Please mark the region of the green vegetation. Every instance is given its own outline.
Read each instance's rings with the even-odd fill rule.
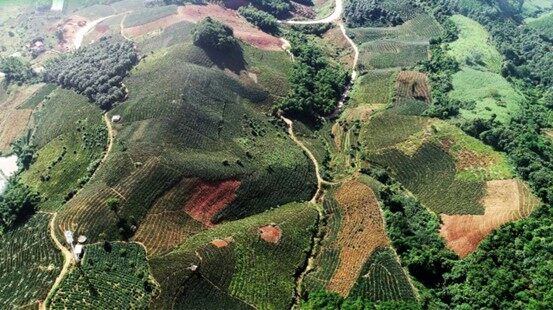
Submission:
[[[349,27],[379,26],[394,26],[404,22],[397,12],[385,10],[377,0],[365,1],[353,0],[346,2],[345,13],[346,21]]]
[[[188,238],[180,247],[168,254],[152,258],[153,273],[161,286],[161,293],[152,306],[158,308],[170,308],[174,307],[193,308],[208,305],[217,308],[227,308],[231,307],[245,308],[244,302],[262,308],[284,309],[289,307],[294,293],[295,274],[304,263],[311,240],[312,227],[317,220],[317,212],[312,205],[295,203],[282,206],[273,210],[240,220],[226,223]],[[260,239],[258,228],[272,223],[281,229],[282,235],[276,244]],[[228,244],[221,249],[209,243],[215,239],[227,240]]]
[[[78,50],[74,53],[67,56],[62,56],[50,62],[46,65],[45,81],[49,82],[56,83],[65,88],[73,89],[94,101],[103,109],[109,109],[114,102],[124,100],[126,91],[122,83],[123,79],[134,65],[138,62],[138,57],[131,42],[120,42],[114,39],[108,38],[102,38],[96,43]]]
[[[391,301],[377,302],[356,298],[343,298],[336,293],[321,291],[316,291],[309,294],[308,299],[300,304],[300,310],[335,309],[341,309],[345,310],[352,309],[377,310],[393,310],[397,309],[406,310],[416,310],[421,309],[416,301]]]
[[[177,5],[167,5],[165,6],[160,6],[149,8],[145,8],[128,14],[124,21],[124,27],[127,28],[141,25],[158,20],[158,19],[178,13],[177,12]]]
[[[122,117],[112,151],[89,184],[77,194],[59,216],[62,227],[72,222],[80,223],[75,231],[85,233],[93,241],[98,240],[100,234],[105,234],[108,239],[124,239],[129,236],[121,234],[118,218],[105,205],[105,201],[117,192],[121,202],[119,216],[127,222],[132,231],[138,228],[154,203],[162,194],[174,188],[182,178],[196,178],[202,182],[216,183],[234,179],[239,183],[235,199],[211,218],[214,223],[246,217],[289,202],[306,200],[312,196],[316,186],[313,166],[305,155],[284,132],[283,126],[278,120],[269,119],[255,109],[269,98],[262,86],[243,83],[236,77],[219,69],[227,61],[233,64],[228,54],[212,58],[206,51],[191,44],[179,44],[151,55],[139,64],[124,82],[129,89],[129,97],[125,103],[116,107],[112,112]],[[232,198],[234,193],[224,193]],[[157,76],[153,84],[151,76]]]
[[[452,76],[452,80],[453,90],[449,92],[449,97],[454,100],[459,101],[461,105],[460,114],[460,118],[471,120],[477,118],[482,118],[484,119],[493,118],[502,123],[506,123],[512,117],[520,112],[520,105],[524,99],[522,95],[516,91],[510,83],[500,75],[495,73],[479,71],[471,68],[464,68]]]
[[[35,160],[21,176],[22,181],[38,192],[43,198],[40,208],[44,210],[57,210],[68,200],[73,197],[79,188],[85,185],[90,177],[95,171],[107,142],[107,131],[103,123],[100,109],[89,103],[86,98],[69,90],[57,89],[50,94],[36,114],[35,132],[31,141],[36,147]]]
[[[295,58],[294,67],[290,79],[291,88],[287,96],[281,100],[277,107],[288,113],[295,113],[311,117],[318,115],[324,116],[333,112],[349,79],[348,73],[342,68],[328,61],[323,54],[323,50],[305,36],[300,34],[294,34],[290,39],[292,47],[291,51]]]
[[[541,33],[543,35],[549,38],[549,40],[553,40],[553,12],[552,12],[528,23],[529,26],[535,29]]]
[[[16,178],[11,178],[8,182],[5,190],[0,197],[0,235],[20,224],[30,217],[35,211],[40,199],[39,195],[31,190],[30,188],[22,183]]]
[[[217,50],[221,51],[229,49],[234,49],[238,46],[235,38],[234,37],[232,28],[231,28],[220,22],[212,19],[210,17],[206,17],[201,22],[197,24],[193,32],[193,36],[194,44],[207,49]]]
[[[58,86],[54,84],[46,84],[39,89],[39,90],[34,93],[32,97],[28,99],[17,108],[22,109],[34,109],[50,95]]]
[[[486,70],[495,73],[500,73],[502,62],[502,56],[493,45],[490,44],[490,37],[487,31],[477,22],[461,15],[455,15],[450,18],[455,24],[459,32],[458,39],[450,43],[448,53],[452,56],[461,64],[467,65],[474,68]]]
[[[173,46],[179,44],[183,42],[188,42],[192,40],[192,35],[195,25],[195,24],[188,22],[180,22],[164,28],[154,35],[152,36],[147,36],[137,39],[136,43],[139,49],[142,53],[147,54],[151,53],[157,50]]]
[[[30,67],[29,63],[18,57],[14,57],[10,56],[5,58],[0,58],[0,72],[5,73],[6,82],[9,83],[15,82],[20,85],[24,83],[32,83],[37,81],[38,79]]]
[[[52,309],[75,308],[108,308],[112,309],[135,308],[146,308],[158,289],[157,285],[151,277],[145,251],[140,245],[132,243],[113,243],[105,242],[97,244],[88,245],[84,247],[84,256],[81,263],[71,270],[63,279],[46,306]]]
[[[24,224],[0,236],[0,284],[0,304],[8,308],[15,308],[36,305],[39,300],[44,300],[61,269],[62,257],[50,238],[48,231],[48,224],[51,216],[44,213],[37,213]]]
[[[359,79],[354,85],[350,95],[351,99],[351,102],[358,106],[362,105],[377,104],[387,104],[390,102],[392,91],[394,77],[396,76],[397,71],[385,69],[386,70],[371,70],[359,77]]]
[[[289,12],[292,7],[290,0],[251,0],[251,4],[260,10],[264,11],[276,17],[284,17]],[[300,0],[299,2],[305,1],[304,0]]]
[[[350,293],[350,298],[357,297],[373,301],[393,301],[410,300],[416,303],[416,297],[408,278],[398,261],[394,253],[389,249],[377,249],[365,263],[361,275]]]
[[[428,58],[428,44],[424,42],[404,42],[389,40],[379,40],[363,43],[360,47],[359,65],[363,69],[381,69],[394,68],[409,67]]]
[[[256,8],[250,4],[251,5],[240,7],[238,11],[247,21],[258,27],[262,30],[271,33],[275,33],[275,34],[279,32],[278,24],[278,20],[272,15]]]

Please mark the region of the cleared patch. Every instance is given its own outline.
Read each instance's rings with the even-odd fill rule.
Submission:
[[[482,240],[495,229],[508,222],[516,220],[528,216],[535,207],[540,203],[520,180],[512,179],[508,180],[502,180],[488,181],[486,184],[486,194],[482,200],[485,210],[484,215],[451,215],[441,214],[441,218],[443,223],[439,232],[446,241],[447,246],[462,258],[475,251]]]
[[[229,245],[230,242],[224,239],[215,239],[210,242],[213,246],[214,246],[218,248],[223,248]]]
[[[389,241],[385,229],[382,214],[376,197],[373,191],[366,185],[358,181],[353,180],[344,182],[335,194],[335,199],[339,206],[343,217],[341,226],[336,240],[336,244],[340,250],[339,259],[339,263],[332,277],[328,283],[325,289],[336,292],[343,296],[347,296],[359,277],[365,262],[377,248],[385,247],[389,245]]]
[[[259,228],[259,234],[261,239],[267,242],[271,243],[276,244],[279,242],[282,235],[282,231],[280,227],[274,224],[269,224],[271,225],[266,225]]]
[[[197,186],[194,193],[190,199],[186,204],[184,208],[185,212],[194,219],[202,223],[207,227],[211,227],[215,225],[212,221],[212,217],[227,206],[231,202],[235,199],[237,190],[240,185],[240,182],[236,180],[223,180],[225,181],[209,182],[204,182]]]
[[[184,21],[196,23],[208,16],[220,21],[234,29],[234,35],[240,39],[258,48],[268,50],[281,50],[281,41],[276,37],[263,32],[249,23],[235,11],[227,9],[217,5],[209,4],[207,5],[193,5],[179,6],[177,14],[164,17],[152,22],[137,26],[125,29],[125,34],[134,38],[172,25]]]
[[[395,86],[397,94],[397,100],[404,99],[413,99],[423,101],[427,103],[430,101],[429,89],[428,80],[426,74],[420,72],[414,71],[401,71],[397,76]]]

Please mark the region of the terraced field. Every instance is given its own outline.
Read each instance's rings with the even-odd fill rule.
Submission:
[[[85,246],[85,253],[80,265],[72,269],[63,279],[46,306],[50,309],[85,308],[108,308],[112,309],[143,308],[147,307],[152,297],[158,289],[156,284],[151,277],[149,268],[144,249],[139,244],[114,242],[94,244]]]
[[[427,76],[423,73],[415,71],[401,71],[397,76],[394,88],[395,92],[394,93],[395,96],[393,104],[393,111],[399,114],[410,115],[421,115],[430,103],[431,102],[430,89]]]
[[[351,292],[352,296],[359,296],[374,301],[382,301],[417,300],[414,289],[410,283],[405,270],[403,270],[397,259],[396,254],[391,250],[387,248],[383,248],[375,251],[364,265],[360,276]]]
[[[456,214],[482,214],[484,210],[480,202],[484,194],[484,182],[490,180],[510,178],[513,174],[505,157],[473,138],[466,136],[458,129],[444,122],[419,117],[395,115],[391,113],[383,113],[372,118],[370,122],[361,129],[360,140],[370,161],[389,168],[399,181],[428,207],[437,213]],[[388,133],[394,133],[391,137]]]
[[[110,113],[122,115],[122,121],[116,126],[117,134],[113,150],[89,186],[78,193],[57,220],[62,229],[72,228],[85,233],[94,241],[101,232],[107,234],[111,240],[120,238],[119,227],[126,222],[132,236],[157,199],[172,188],[183,178],[200,177],[205,183],[233,179],[241,181],[234,198],[221,203],[221,209],[212,214],[203,209],[193,217],[215,223],[225,220],[241,218],[287,202],[309,198],[316,187],[313,168],[307,158],[282,131],[279,122],[270,122],[256,111],[254,103],[261,103],[268,99],[267,92],[261,86],[242,83],[237,75],[223,73],[218,67],[240,65],[232,58],[223,63],[214,63],[206,52],[188,44],[181,44],[151,55],[134,70],[129,78],[124,81],[129,90],[129,99]],[[121,207],[117,215],[106,207],[105,201],[112,196],[120,198]],[[159,76],[158,84],[150,84],[152,75]],[[275,152],[265,152],[269,147]]]
[[[101,110],[89,103],[86,98],[68,90],[57,89],[48,95],[48,99],[44,100],[34,115],[35,125],[32,138],[32,142],[38,146],[35,161],[28,171],[23,172],[22,180],[33,188],[45,198],[40,209],[47,210],[57,210],[76,193],[79,188],[84,184],[95,170],[107,142],[107,131],[102,120]],[[30,100],[36,101],[40,99],[31,98]]]
[[[48,231],[48,227],[51,215],[43,213],[38,213],[21,226],[0,236],[0,281],[2,285],[0,289],[0,303],[4,308],[36,307],[39,302],[44,300],[61,269],[62,263],[62,257],[51,240]]]
[[[430,15],[423,13],[417,13],[411,10],[411,14],[416,14],[404,23],[394,27],[375,27],[357,28],[349,29],[348,33],[359,46],[360,53],[359,60],[359,65],[361,69],[380,69],[409,67],[414,65],[418,62],[427,59],[429,40],[443,32],[440,24]]]
[[[161,286],[161,293],[153,302],[152,306],[156,308],[169,308],[173,307],[190,308],[202,307],[206,305],[216,308],[252,308],[248,305],[256,305],[256,307],[282,309],[290,306],[294,296],[295,280],[294,274],[307,258],[305,252],[311,241],[310,230],[317,220],[317,211],[311,204],[289,204],[251,217],[219,225],[214,228],[195,235],[189,238],[176,249],[166,254],[153,257],[151,261],[154,276]],[[262,239],[262,228],[268,225],[280,228],[281,235],[277,242],[270,242]]]

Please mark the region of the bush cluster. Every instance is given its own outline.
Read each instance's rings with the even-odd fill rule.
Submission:
[[[256,8],[250,4],[251,5],[240,7],[238,11],[246,20],[266,32],[273,33],[278,33],[278,22],[276,18],[272,15]]]
[[[349,27],[383,26],[393,26],[398,25],[404,22],[397,12],[387,10],[381,5],[381,1],[375,0],[350,0],[352,1],[347,1],[344,9],[344,13],[346,21]]]
[[[321,116],[328,115],[334,111],[345,87],[349,80],[349,75],[345,70],[337,65],[331,63],[325,58],[321,49],[303,35],[295,33],[291,38],[292,52],[296,59],[290,79],[291,88],[287,96],[280,101],[276,106],[286,112],[300,114],[306,116]]]
[[[102,38],[97,43],[80,49],[74,53],[54,60],[46,65],[46,73],[44,77],[47,82],[56,83],[65,88],[73,89],[79,93],[84,95],[104,109],[109,109],[116,101],[122,101],[125,97],[125,90],[122,84],[122,80],[139,60],[138,55],[135,51],[132,43],[128,42],[122,42],[109,38]]]
[[[229,49],[233,49],[237,47],[238,43],[234,36],[233,29],[224,24],[209,17],[205,17],[201,22],[197,24],[193,32],[193,40],[195,45],[208,49],[213,50],[221,51]]]

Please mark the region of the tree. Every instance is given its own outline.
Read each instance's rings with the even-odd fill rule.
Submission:
[[[208,49],[211,49],[220,51],[228,49],[233,49],[237,47],[238,43],[234,36],[232,28],[224,24],[209,17],[205,17],[201,22],[197,24],[193,32],[193,40],[195,45]]]
[[[27,186],[19,182],[18,178],[11,178],[4,192],[0,197],[0,234],[14,227],[15,225],[34,213],[38,204],[40,201],[40,197],[37,193],[33,191]]]
[[[276,18],[270,14],[260,10],[256,8],[250,4],[251,5],[240,7],[238,11],[249,22],[258,27],[262,30],[271,33],[278,33],[278,22]]]
[[[3,72],[6,76],[6,81],[9,83],[14,82],[23,83],[27,83],[34,82],[36,77],[31,68],[29,64],[25,62],[20,58],[11,56],[6,58],[0,58],[0,72]]]
[[[120,205],[120,201],[119,199],[114,197],[111,197],[106,200],[106,204],[110,209],[112,211],[116,214],[117,218],[118,216],[119,218],[118,213]]]
[[[11,148],[13,152],[17,155],[18,159],[18,166],[23,169],[27,170],[34,159],[34,155],[36,151],[36,146],[30,142],[30,136],[31,132],[29,131],[27,135],[18,139],[12,143]]]

